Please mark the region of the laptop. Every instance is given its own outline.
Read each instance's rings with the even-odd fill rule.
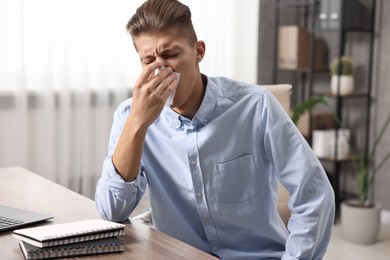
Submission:
[[[11,207],[0,205],[0,232],[8,230],[13,230],[17,228],[29,225],[55,218],[52,216],[38,213]]]

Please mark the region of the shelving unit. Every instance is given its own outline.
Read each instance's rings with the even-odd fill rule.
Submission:
[[[280,79],[280,72],[285,71],[299,75],[300,81],[293,91],[299,92],[299,96],[292,102],[293,106],[298,104],[305,100],[314,96],[322,95],[334,101],[334,109],[335,113],[341,122],[343,122],[343,112],[348,104],[345,104],[347,100],[360,100],[364,103],[365,117],[365,123],[364,132],[366,137],[364,145],[365,149],[364,154],[366,157],[368,153],[369,141],[370,119],[372,70],[373,62],[374,32],[376,0],[365,0],[364,3],[369,18],[363,26],[356,26],[356,21],[349,17],[351,6],[356,0],[275,0],[275,9],[274,44],[275,46],[273,56],[273,71],[272,78],[273,84],[282,83],[286,83],[284,79]],[[369,58],[365,66],[366,72],[366,81],[364,91],[356,91],[350,94],[346,95],[333,94],[329,91],[321,91],[316,89],[317,83],[314,76],[320,73],[329,74],[329,68],[316,69],[314,65],[316,64],[316,42],[319,33],[325,33],[336,34],[338,41],[338,45],[332,49],[340,57],[346,54],[346,46],[349,34],[365,34],[369,41],[369,45],[367,50],[369,54]],[[279,55],[278,51],[279,47],[279,29],[282,24],[280,13],[286,9],[293,9],[304,13],[300,25],[307,29],[310,33],[310,46],[309,51],[310,59],[309,68],[288,70],[279,68],[278,64]],[[342,164],[350,163],[359,159],[359,155],[352,154],[347,158],[341,160],[329,158],[319,158],[323,164],[331,164],[333,169],[329,173],[335,193],[336,201],[336,207],[339,208],[340,201],[345,198],[340,189],[340,177],[342,173]],[[323,13],[331,1],[336,1],[340,4],[338,14],[333,10],[326,14]],[[337,22],[330,25],[331,30],[321,30],[320,27],[324,27],[324,19],[332,19],[337,18]],[[337,158],[338,150],[338,130],[340,126],[336,124],[334,154],[333,158]],[[310,119],[309,124],[309,132],[312,133],[312,125]],[[307,141],[311,141],[310,135]],[[334,57],[327,57],[330,60]],[[349,10],[345,9],[348,5]]]
[[[313,76],[314,72],[326,72],[329,70],[327,68],[323,68],[319,70],[315,68],[315,51],[316,43],[315,45],[316,34],[317,30],[315,30],[317,20],[314,14],[318,13],[318,6],[319,0],[295,0],[290,1],[282,0],[275,0],[275,15],[274,38],[274,42],[276,47],[278,46],[279,38],[280,12],[281,8],[285,8],[304,9],[304,15],[302,23],[302,27],[310,27],[312,34],[311,33],[309,54],[310,52],[309,61],[309,68],[300,68],[295,70],[295,73],[300,73],[301,83],[299,87],[300,92],[298,98],[292,102],[292,104],[299,103],[311,96],[312,96]],[[273,71],[272,80],[275,85],[278,81],[278,77],[279,71],[283,70],[287,71],[287,69],[280,69],[278,66],[278,47],[274,48],[273,59]],[[312,14],[310,18],[310,10]],[[308,23],[311,22],[311,25]]]

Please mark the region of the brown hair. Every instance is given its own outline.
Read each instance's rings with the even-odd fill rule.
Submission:
[[[133,39],[143,34],[166,30],[175,27],[180,30],[179,32],[185,35],[190,44],[197,42],[197,38],[191,19],[191,13],[189,7],[176,0],[146,0],[136,11],[136,12],[129,21],[126,27]]]

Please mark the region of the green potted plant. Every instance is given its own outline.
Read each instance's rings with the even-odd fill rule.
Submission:
[[[303,114],[307,112],[311,112],[318,104],[323,104],[329,107],[329,105],[326,100],[324,96],[313,96],[313,97],[306,99],[291,110],[291,120],[295,123],[293,124],[297,124],[299,119]]]
[[[352,60],[349,56],[340,56],[342,57],[337,57],[332,60],[330,68],[331,76],[331,93],[335,95],[345,95],[349,94],[353,91],[354,87],[354,80],[353,76],[354,70],[354,66]]]
[[[363,244],[370,244],[376,242],[378,237],[380,226],[380,220],[381,206],[370,200],[369,195],[376,176],[383,165],[387,162],[390,157],[390,150],[386,155],[379,159],[375,156],[379,144],[390,123],[390,114],[384,124],[380,129],[378,135],[374,138],[374,142],[371,149],[366,157],[364,154],[364,148],[361,150],[360,155],[355,167],[358,186],[358,191],[357,198],[344,201],[341,205],[341,228],[344,238],[352,242]]]

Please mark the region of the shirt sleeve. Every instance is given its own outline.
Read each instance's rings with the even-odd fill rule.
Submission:
[[[286,188],[290,194],[289,203],[289,208],[291,211],[291,216],[287,226],[290,233],[286,242],[285,252],[282,259],[321,259],[325,253],[329,242],[334,221],[335,211],[334,193],[329,181],[321,164],[304,138],[275,98],[271,94],[267,93],[264,97],[264,106],[262,117],[264,136],[264,145],[267,152],[266,156],[272,165],[275,173],[280,181]]]
[[[126,220],[139,202],[146,189],[146,178],[140,164],[140,169],[137,178],[130,182],[125,182],[117,172],[112,162],[112,155],[114,151],[128,114],[129,105],[126,106],[122,103],[114,114],[114,119],[110,135],[109,142],[108,154],[104,161],[103,165],[102,174],[97,184],[95,196],[95,201],[98,212],[103,219],[118,222]]]

